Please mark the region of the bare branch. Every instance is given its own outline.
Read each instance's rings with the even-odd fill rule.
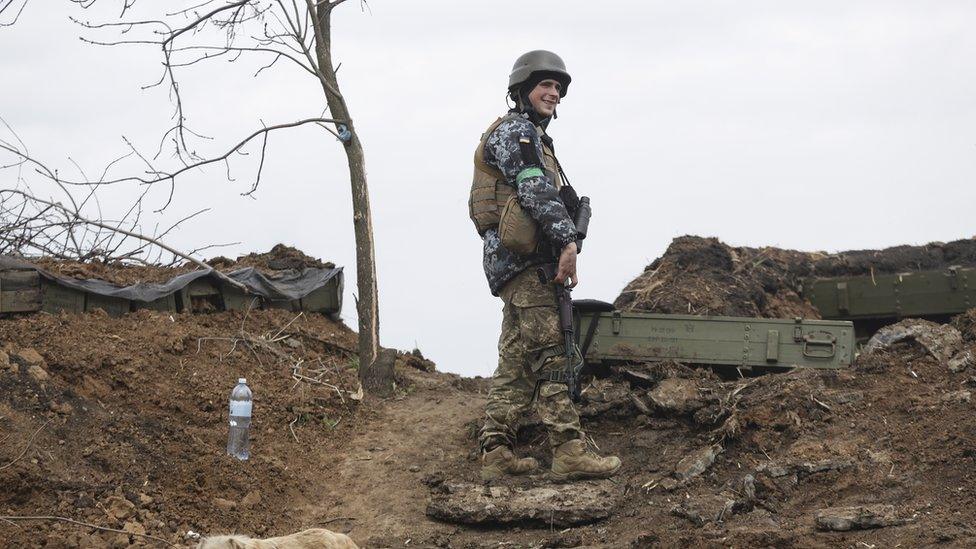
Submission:
[[[82,217],[79,212],[73,211],[59,203],[47,201],[19,190],[0,190],[0,195],[9,194],[19,195],[25,198],[51,207],[78,222],[88,224],[126,235],[156,245],[172,254],[183,258],[213,273],[218,279],[247,293],[249,292],[246,286],[232,279],[204,262],[167,245],[157,239],[149,237],[108,224],[101,221],[92,220]]]

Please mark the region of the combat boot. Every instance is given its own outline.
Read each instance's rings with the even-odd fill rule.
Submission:
[[[553,479],[560,481],[579,479],[602,478],[608,478],[617,472],[621,466],[621,460],[615,456],[602,457],[588,449],[585,442],[580,439],[575,439],[559,445],[554,451],[551,473]]]
[[[511,449],[506,446],[502,445],[482,454],[482,462],[481,477],[483,481],[487,481],[496,479],[504,475],[521,475],[534,472],[538,467],[538,463],[535,459],[530,457],[524,458],[517,458]]]

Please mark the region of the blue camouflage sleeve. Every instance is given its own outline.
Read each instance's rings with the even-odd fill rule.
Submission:
[[[485,160],[500,170],[509,184],[516,188],[519,203],[539,225],[545,238],[558,250],[576,239],[576,228],[554,185],[544,173],[540,160],[543,155],[541,141],[532,123],[522,118],[512,118],[499,125],[489,137],[486,143]],[[536,149],[535,158],[526,158],[519,141],[527,141]]]

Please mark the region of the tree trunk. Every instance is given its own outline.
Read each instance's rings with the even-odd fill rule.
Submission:
[[[309,9],[313,10],[313,24],[316,38],[315,49],[320,79],[332,118],[336,120],[344,120],[351,137],[343,142],[347,157],[351,183],[355,239],[356,243],[359,331],[359,376],[364,388],[374,388],[392,384],[392,379],[374,379],[379,372],[374,368],[379,348],[379,322],[374,243],[363,147],[354,126],[344,99],[339,90],[331,55],[331,12],[337,3],[323,3],[314,8],[309,1]]]

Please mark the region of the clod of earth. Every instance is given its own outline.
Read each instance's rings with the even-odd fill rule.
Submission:
[[[662,411],[678,414],[684,414],[691,413],[704,406],[704,402],[699,399],[698,387],[694,380],[681,378],[669,378],[660,382],[648,395],[653,404]]]
[[[699,450],[681,459],[675,467],[674,476],[681,481],[686,481],[701,474],[713,464],[717,456],[724,451],[722,446],[717,444]]]
[[[968,390],[960,390],[947,393],[942,396],[942,402],[949,403],[968,403],[971,401],[972,393]]]
[[[110,520],[117,521],[122,521],[131,517],[135,514],[135,506],[122,496],[112,495],[101,502],[102,508]]]
[[[670,511],[673,515],[687,519],[699,527],[711,522],[721,522],[733,513],[734,500],[721,495],[710,495],[701,497],[692,498],[673,507]]]
[[[904,524],[905,520],[897,517],[894,506],[890,505],[875,504],[871,505],[847,507],[836,507],[818,510],[815,515],[815,522],[817,529],[825,531],[845,531],[886,527]]]
[[[38,382],[42,382],[48,380],[50,376],[41,366],[34,364],[27,367],[27,371],[28,375]]]
[[[527,523],[546,526],[563,527],[585,524],[607,519],[622,496],[622,491],[611,481],[545,485],[527,488],[503,486],[488,486],[470,483],[445,483],[437,486],[426,509],[426,516],[448,522],[475,525],[505,525]]]
[[[961,352],[948,361],[948,367],[951,372],[956,373],[961,373],[974,364],[974,356],[973,351],[970,349]]]
[[[13,358],[26,366],[37,365],[41,365],[45,362],[42,356],[35,350],[31,348],[25,348],[14,353]]]

